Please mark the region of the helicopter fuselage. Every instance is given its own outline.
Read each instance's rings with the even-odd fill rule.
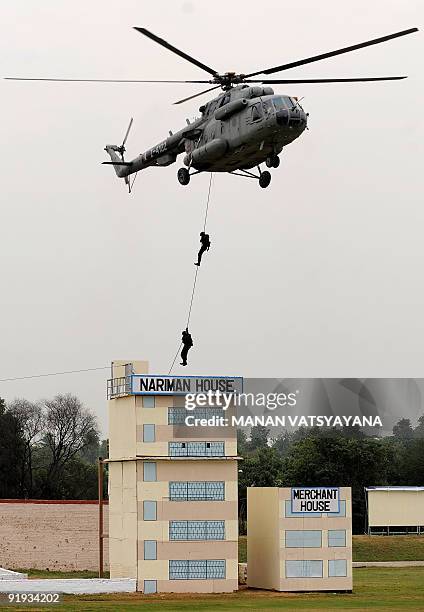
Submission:
[[[115,165],[116,174],[120,177],[125,177],[151,166],[166,166],[175,162],[179,154],[185,153],[184,165],[199,172],[232,172],[238,170],[248,170],[279,154],[284,147],[300,136],[307,126],[307,115],[296,99],[288,96],[275,94],[270,87],[240,85],[227,91],[200,108],[201,116],[174,134],[170,133],[169,137],[124,165],[116,154],[119,148],[109,144],[106,149]]]

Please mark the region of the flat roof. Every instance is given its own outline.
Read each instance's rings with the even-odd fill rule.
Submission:
[[[367,491],[373,491],[377,490],[384,491],[424,491],[424,487],[422,486],[371,486],[369,487],[365,487],[366,492]]]

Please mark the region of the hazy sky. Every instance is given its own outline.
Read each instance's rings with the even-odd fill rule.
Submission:
[[[266,191],[255,182],[228,175],[214,176],[208,227],[213,245],[200,270],[191,323],[194,345],[187,368],[176,367],[174,373],[285,377],[424,376],[423,203],[423,37],[420,33],[284,73],[287,78],[410,75],[407,80],[389,83],[275,86],[276,92],[303,96],[310,129],[282,153],[282,162]],[[110,167],[102,166],[105,143],[121,143],[130,115],[135,121],[127,146],[129,158],[163,140],[170,129],[179,130],[209,96],[174,107],[171,102],[197,91],[197,85],[23,83],[0,80],[1,114],[2,223],[1,228],[2,296],[0,378],[105,366],[113,359],[148,359],[152,373],[166,373],[178,346],[186,318],[206,200],[209,175],[194,176],[188,188],[180,186],[175,175],[183,159],[165,169],[151,168],[139,174],[131,197]],[[415,26],[423,28],[423,0],[305,0],[301,2],[222,0],[212,2],[76,0],[16,1],[2,4],[0,26],[1,76],[53,76],[89,78],[202,79],[206,74],[131,29],[142,25],[220,71],[254,71]],[[106,429],[105,371],[0,384],[0,395],[8,400],[19,396],[34,400],[67,391],[75,393],[98,414],[104,433]]]

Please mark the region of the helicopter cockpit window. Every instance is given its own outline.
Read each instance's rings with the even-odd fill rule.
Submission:
[[[255,121],[260,120],[262,117],[262,113],[259,104],[255,104],[252,108],[252,120]]]
[[[265,100],[262,102],[262,106],[264,111],[265,116],[267,116],[267,117],[273,114],[273,107],[271,101],[272,100]]]
[[[285,101],[288,98],[280,96],[277,96],[272,99],[274,106],[277,111],[282,110],[286,110],[288,105]],[[290,106],[292,105],[289,102]]]

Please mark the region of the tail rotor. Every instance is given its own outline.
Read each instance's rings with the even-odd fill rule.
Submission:
[[[121,157],[122,163],[125,163],[124,156],[125,150],[126,152],[125,146],[127,139],[133,123],[133,117],[131,117],[130,120],[129,124],[122,143],[120,147],[117,148],[117,152],[119,153]],[[129,176],[125,176],[124,179],[125,183],[128,187],[129,194],[130,192],[131,194],[132,186],[134,182],[131,184]]]

